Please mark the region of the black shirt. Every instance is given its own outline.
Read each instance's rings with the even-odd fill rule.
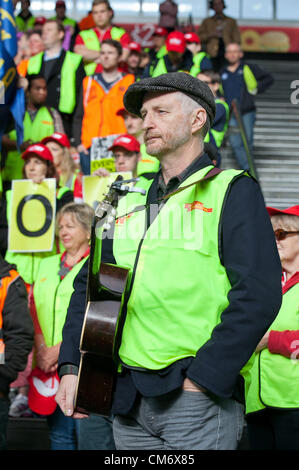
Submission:
[[[156,371],[144,371],[125,368],[117,379],[112,412],[116,414],[126,414],[131,408],[138,393],[147,396],[159,396],[182,386],[183,380],[187,377],[213,394],[223,397],[229,397],[233,395],[238,384],[239,373],[254,351],[256,346],[275,318],[281,305],[281,267],[271,222],[266,210],[262,193],[258,184],[255,180],[244,175],[235,180],[228,189],[219,228],[220,246],[220,259],[225,268],[232,287],[228,295],[229,304],[222,314],[221,323],[215,327],[211,337],[198,351],[195,358],[191,357],[183,359],[162,370]],[[74,343],[74,338],[81,330],[84,311],[87,274],[87,262],[74,283],[75,291],[71,300],[64,329],[59,361],[60,365],[68,363],[79,365],[79,337],[77,347]],[[193,173],[211,164],[210,158],[206,154],[193,161],[189,167],[180,175],[171,179],[167,186],[167,191],[174,190]],[[164,190],[160,172],[157,173],[149,190],[147,202],[156,201]],[[103,262],[111,262],[112,249],[105,248],[103,241]]]

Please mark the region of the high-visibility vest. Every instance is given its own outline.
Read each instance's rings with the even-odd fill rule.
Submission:
[[[126,133],[126,129],[123,118],[116,114],[119,109],[123,108],[123,97],[127,89],[135,80],[134,74],[127,74],[111,87],[107,94],[99,83],[90,76],[83,79],[83,100],[84,114],[82,122],[81,138],[81,142],[86,148],[90,148],[94,137],[101,137],[114,134],[121,134]]]
[[[62,21],[63,26],[71,26],[75,28],[77,23],[76,24],[76,20],[69,18],[65,17]],[[54,20],[57,20],[57,17],[53,17],[50,19]]]
[[[199,349],[210,337],[214,328],[220,323],[222,313],[229,304],[228,293],[231,287],[225,268],[220,260],[219,227],[224,202],[231,183],[245,173],[234,170],[224,170],[211,180],[198,183],[213,167],[209,166],[194,173],[182,183],[180,187],[191,186],[171,196],[160,210],[150,226],[146,228],[146,213],[142,208],[146,203],[144,196],[137,193],[131,193],[119,201],[113,239],[113,254],[118,265],[130,269],[130,282],[128,294],[127,312],[119,352],[120,361],[129,367],[156,370],[162,369],[177,361],[186,357],[194,357]],[[148,190],[153,180],[145,184],[143,179],[136,185]]]
[[[82,30],[79,34],[83,40],[84,44],[88,49],[100,52],[101,45],[98,37],[94,29],[89,29],[87,30]],[[125,32],[124,28],[113,26],[110,31],[111,39],[119,41]],[[85,63],[85,71],[86,75],[90,75],[94,74],[97,66],[97,64],[93,62]]]
[[[16,279],[20,277],[19,273],[15,270],[13,269],[9,271],[9,275],[6,276],[0,279],[0,365],[5,363],[5,345],[3,337],[3,310],[8,291],[9,287]]]
[[[273,354],[266,348],[255,354],[254,362],[252,366],[246,369],[245,377],[245,390],[246,412],[247,414],[261,410],[267,407],[286,409],[298,409],[299,405],[299,344],[294,344],[294,358],[290,358],[277,354]],[[281,308],[276,318],[272,324],[269,330],[283,331],[286,330],[299,330],[299,282],[282,295],[283,296]]]
[[[62,340],[62,331],[65,320],[70,299],[74,290],[73,285],[74,280],[87,258],[85,258],[75,265],[66,275],[62,280],[59,275],[61,253],[43,260],[40,264],[37,276],[34,285],[33,292],[36,309],[39,322],[45,341],[47,347],[53,346]],[[45,301],[45,296],[47,300]]]
[[[213,128],[213,123],[209,131],[206,135],[204,142],[210,142],[210,135],[211,133],[217,147],[218,148],[220,148],[226,133],[228,127],[230,112],[228,104],[224,101],[218,98],[215,100],[216,106],[223,106],[225,109],[226,120],[224,124],[224,126],[222,130],[217,130]]]
[[[206,57],[209,58],[209,55],[204,52],[200,52],[196,54],[195,54],[193,58],[193,65],[191,68],[189,73],[193,76],[196,77],[197,74],[201,73],[201,64],[202,60]]]
[[[23,141],[32,140],[32,142],[39,142],[45,137],[52,135],[55,130],[54,125],[54,121],[50,108],[43,106],[38,111],[33,121],[32,120],[27,110],[25,113],[23,122],[24,134]],[[22,170],[25,162],[22,160],[21,155],[16,149],[8,152],[6,157],[5,166],[3,170],[3,180],[7,181],[11,181],[14,179],[22,179]],[[10,140],[16,141],[17,139],[16,130],[12,130],[8,135],[9,135]]]
[[[15,21],[17,29],[20,32],[25,32],[29,30],[33,29],[36,17],[32,16],[27,20],[26,21],[19,15],[15,17]]]
[[[81,62],[82,58],[80,55],[66,50],[66,53],[61,70],[60,95],[58,110],[63,113],[70,114],[74,111],[76,104],[77,100],[76,83],[76,72]],[[27,71],[28,75],[35,74],[39,74],[41,69],[43,60],[44,52],[42,52],[34,56],[29,59],[28,67]]]
[[[168,73],[168,71],[165,62],[165,56],[162,56],[156,63],[156,64],[151,65],[150,70],[150,76],[152,77],[156,77],[166,73]],[[189,72],[185,70],[179,70],[177,71],[187,72]]]
[[[137,165],[137,176],[141,175],[145,173],[157,172],[158,171],[160,167],[160,163],[158,159],[154,157],[147,154],[145,145],[143,142],[140,147],[140,151],[141,157]]]

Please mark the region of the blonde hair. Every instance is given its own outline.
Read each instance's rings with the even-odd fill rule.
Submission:
[[[66,147],[62,147],[63,151],[63,156],[61,160],[60,167],[61,175],[61,182],[64,184],[70,177],[75,172],[76,168],[75,163],[71,155],[70,149]]]
[[[62,216],[66,214],[71,214],[75,219],[77,223],[81,225],[81,226],[86,232],[90,234],[91,230],[92,223],[94,216],[94,211],[88,204],[84,203],[75,203],[71,202],[63,206],[59,211],[57,215],[57,227],[58,229],[59,222]]]
[[[285,214],[279,214],[271,216],[271,220],[272,224],[274,230],[281,228],[287,231],[299,231],[299,217],[295,215]]]

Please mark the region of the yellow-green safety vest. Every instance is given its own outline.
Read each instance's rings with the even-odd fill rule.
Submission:
[[[77,100],[76,91],[76,72],[81,62],[82,58],[80,55],[69,51],[67,51],[63,63],[61,70],[61,75],[60,96],[58,110],[63,113],[70,114],[74,111],[76,104]],[[29,59],[28,66],[27,75],[35,74],[39,74],[41,69],[44,52],[42,52],[34,56]]]
[[[23,122],[24,134],[23,142],[24,141],[32,140],[33,143],[42,141],[41,140],[45,137],[52,135],[55,130],[53,117],[50,108],[43,106],[38,111],[33,121],[32,120],[27,110],[25,113]],[[14,179],[19,179],[23,178],[22,171],[25,162],[21,159],[21,154],[16,150],[7,152],[7,155],[2,177],[6,181],[11,181]],[[9,135],[10,140],[16,141],[17,139],[16,130],[12,130],[8,135]]]
[[[286,409],[298,409],[299,405],[299,343],[295,341],[294,348],[294,357],[289,358],[278,354],[273,354],[266,348],[255,354],[254,361],[251,367],[246,368],[244,376],[245,380],[245,389],[246,411],[247,414],[261,410],[267,407]],[[292,287],[283,295],[281,308],[276,318],[269,329],[278,331],[291,330],[299,330],[299,282]]]
[[[138,163],[137,168],[137,176],[139,176],[145,173],[157,172],[160,168],[160,164],[159,160],[155,157],[148,155],[146,151],[146,147],[144,143],[140,145],[140,151],[141,157]]]
[[[101,47],[99,39],[96,33],[92,28],[88,30],[82,30],[79,34],[83,40],[86,47],[91,50],[97,51],[99,52]],[[122,28],[114,26],[111,29],[111,39],[119,41],[125,32],[126,31]],[[97,64],[93,62],[88,62],[90,63],[85,63],[85,67],[84,65],[86,75],[90,75],[94,74],[97,66]]]
[[[61,257],[61,253],[47,258],[41,261],[34,285],[33,292],[37,315],[44,338],[47,347],[53,346],[62,341],[62,331],[64,324],[70,299],[74,290],[73,285],[74,280],[87,258],[83,259],[71,269],[61,281],[59,273]]]
[[[152,370],[162,369],[185,357],[194,357],[199,349],[210,337],[214,328],[220,323],[222,313],[228,305],[228,294],[231,287],[225,268],[221,263],[219,251],[219,227],[224,200],[232,182],[245,172],[233,170],[225,170],[210,180],[198,183],[213,167],[209,166],[198,171],[185,180],[181,186],[192,185],[169,198],[147,230],[146,226],[146,211],[141,209],[145,203],[144,196],[132,192],[120,200],[114,232],[113,252],[117,265],[130,269],[130,285],[128,294],[127,313],[119,353],[121,362],[130,367]],[[148,190],[153,180],[146,181],[143,177],[136,185]]]

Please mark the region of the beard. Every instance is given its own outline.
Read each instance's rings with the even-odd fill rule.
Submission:
[[[147,154],[157,157],[165,155],[174,151],[185,144],[190,138],[190,133],[185,130],[180,129],[181,132],[170,132],[163,136],[159,135],[145,135],[145,140],[144,138]]]

